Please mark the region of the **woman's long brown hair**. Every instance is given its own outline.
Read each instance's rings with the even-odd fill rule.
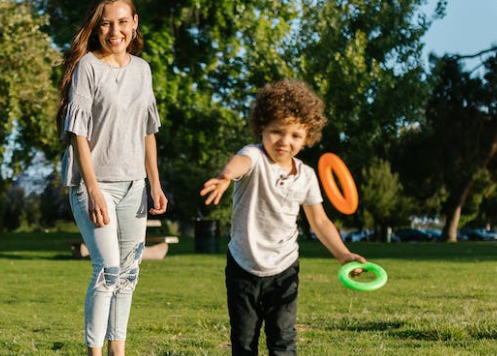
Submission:
[[[92,5],[88,13],[84,23],[75,36],[70,47],[64,55],[63,69],[63,73],[59,83],[59,87],[60,99],[57,114],[57,125],[60,136],[63,132],[63,127],[65,118],[67,111],[69,92],[73,73],[77,64],[86,53],[102,49],[95,29],[99,24],[103,15],[104,9],[106,5],[121,1],[129,5],[131,9],[133,18],[137,13],[136,8],[132,0],[97,0]],[[136,37],[127,48],[127,52],[134,55],[139,55],[143,48],[143,39],[138,28],[136,31]]]

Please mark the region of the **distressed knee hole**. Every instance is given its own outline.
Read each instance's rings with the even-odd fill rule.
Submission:
[[[133,283],[137,280],[138,274],[138,268],[134,268],[130,270],[126,277],[127,281],[131,283]]]
[[[113,289],[117,288],[119,282],[119,278],[120,268],[117,266],[105,266],[100,270],[95,287],[96,288],[103,286],[107,289]]]
[[[121,283],[120,290],[123,291],[133,291],[136,287],[138,279],[139,268],[132,268],[123,276],[122,285]]]
[[[110,287],[115,285],[118,283],[119,277],[119,267],[104,267],[103,272],[105,282],[106,286]]]

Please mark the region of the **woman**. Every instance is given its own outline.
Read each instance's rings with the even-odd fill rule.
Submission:
[[[132,0],[101,0],[95,2],[91,8],[84,24],[77,33],[65,58],[63,75],[60,83],[61,99],[58,115],[58,124],[67,145],[63,160],[63,181],[69,188],[70,201],[74,217],[89,251],[92,260],[93,270],[85,301],[85,332],[88,355],[102,355],[103,340],[108,339],[108,356],[124,356],[126,333],[132,297],[137,281],[140,261],[144,247],[147,211],[147,196],[145,182],[147,176],[154,207],[148,211],[152,214],[162,214],[166,210],[167,200],[161,188],[158,173],[155,134],[158,130],[160,123],[153,92],[150,66],[138,56],[144,44],[138,29],[138,16]]]

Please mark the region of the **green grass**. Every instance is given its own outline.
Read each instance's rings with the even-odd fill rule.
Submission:
[[[317,241],[303,241],[301,245],[301,280],[297,326],[299,355],[327,355],[463,356],[497,355],[497,263],[497,244],[488,243],[430,244],[380,244],[358,243],[348,245],[352,250],[383,266],[389,274],[389,283],[381,289],[373,292],[354,292],[340,285],[337,278],[338,264]],[[69,246],[64,242],[75,235],[59,233],[55,234],[7,234],[0,236],[0,355],[84,355],[83,307],[84,296],[91,269],[90,261],[72,260]],[[173,245],[164,261],[144,261],[132,309],[127,346],[127,356],[230,355],[229,338],[229,324],[226,308],[224,281],[225,245],[217,256],[193,254],[193,238],[182,238],[178,245]],[[261,337],[261,356],[267,354]]]

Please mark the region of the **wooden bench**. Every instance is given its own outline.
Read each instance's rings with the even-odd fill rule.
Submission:
[[[147,260],[159,260],[164,259],[167,253],[169,248],[169,244],[179,243],[178,237],[174,236],[167,236],[163,237],[146,237],[146,243],[155,243],[151,246],[145,246],[143,253],[142,259]]]
[[[179,243],[179,238],[175,236],[155,237],[146,236],[146,244],[154,244],[145,247],[142,258],[144,260],[160,260],[165,258],[169,248],[169,244],[174,244]],[[82,238],[72,239],[66,241],[71,245],[72,255],[74,259],[88,259],[90,258],[88,250]],[[147,227],[160,227],[162,225],[160,220],[147,220]]]
[[[67,243],[71,245],[72,254],[73,258],[78,259],[89,259],[89,253],[87,248],[82,238],[76,238],[78,239],[73,239],[67,240]]]

